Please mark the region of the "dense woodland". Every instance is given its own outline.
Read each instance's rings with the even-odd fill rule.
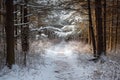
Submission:
[[[59,33],[62,32],[58,29],[66,25],[74,25],[78,26],[74,34],[71,34],[64,37],[66,41],[75,40],[84,42],[90,45],[91,45],[91,52],[93,53],[94,59],[90,59],[95,62],[101,58],[101,54],[107,56],[110,51],[117,52],[120,48],[120,0],[59,0],[55,2],[51,0],[45,0],[47,1],[41,0],[42,1],[32,0],[0,0],[0,69],[2,69],[6,64],[11,69],[13,64],[19,64],[26,65],[27,59],[27,54],[29,54],[30,45],[32,41],[35,41],[35,37],[38,35],[40,40],[41,34],[42,33],[49,35],[47,37],[49,40],[62,39],[63,37],[59,37]],[[60,16],[64,14],[69,14],[69,13],[73,14],[68,18],[61,20],[65,17]],[[47,26],[52,26],[55,28],[47,28]],[[54,31],[58,32],[56,33],[58,34],[54,34]],[[80,15],[83,18],[79,18]],[[65,33],[68,30],[64,30]],[[105,60],[101,60],[102,63]],[[75,19],[78,18],[77,20]]]

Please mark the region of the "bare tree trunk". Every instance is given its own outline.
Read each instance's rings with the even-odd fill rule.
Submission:
[[[89,19],[89,27],[90,35],[89,35],[92,40],[92,44],[93,48],[94,57],[96,57],[96,46],[95,42],[96,44],[94,33],[92,22],[91,11],[90,0],[88,0],[88,7]]]
[[[106,0],[104,0],[104,52],[106,56]]]
[[[26,65],[26,54],[28,53],[29,47],[29,27],[27,23],[28,23],[27,13],[28,14],[27,8],[27,4],[26,6],[27,2],[28,1],[25,1],[24,12],[24,21],[22,21],[26,24],[23,26],[22,27],[21,33],[22,37],[22,50],[24,54],[24,65]]]
[[[14,5],[14,10],[16,13],[15,12],[14,15],[14,24],[17,24],[17,19],[18,21],[17,16],[17,12],[16,12],[17,10],[17,5]],[[17,27],[19,26],[15,26],[15,31],[14,29],[15,35],[15,48],[17,51]]]
[[[112,11],[111,15],[112,19],[110,29],[110,39],[109,48],[110,52],[113,48],[113,33],[114,21],[114,0],[112,1],[113,3],[112,4],[113,8],[112,6]]]
[[[96,21],[96,25],[97,39],[97,57],[100,58],[101,54],[104,52],[103,47],[103,32],[102,19],[102,10],[101,6],[102,8],[101,0],[95,0],[95,9]]]
[[[6,36],[7,50],[7,55],[6,62],[8,67],[11,68],[13,67],[11,66],[15,63],[15,59],[14,48],[14,27],[13,16],[14,18],[13,9],[13,0],[6,0],[6,27],[5,25]]]
[[[117,0],[117,20],[116,29],[115,33],[116,32],[115,45],[115,51],[116,51],[118,40],[118,33],[119,21],[119,14],[118,9],[119,11],[118,6],[119,6],[118,2],[120,1]]]

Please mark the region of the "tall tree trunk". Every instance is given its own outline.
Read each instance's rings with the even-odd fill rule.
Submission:
[[[17,18],[17,5],[14,5],[14,11],[15,13],[16,12],[15,14],[14,12],[14,20],[14,24],[17,24],[18,20]],[[17,51],[17,30],[18,26],[13,27],[16,29],[14,31],[15,35],[15,48]]]
[[[104,46],[104,52],[106,56],[106,0],[104,0],[104,44],[103,48]]]
[[[15,63],[15,59],[14,48],[14,25],[13,18],[14,20],[13,16],[14,18],[13,9],[14,11],[13,6],[13,0],[6,0],[6,27],[5,25],[6,36],[7,50],[7,55],[6,62],[8,67],[11,68],[13,67],[11,66]]]
[[[88,7],[89,19],[89,27],[90,35],[89,35],[92,40],[92,44],[93,48],[94,57],[96,57],[96,44],[94,43],[96,43],[95,39],[93,26],[92,23],[91,11],[90,0],[86,0],[88,1]]]
[[[25,0],[24,13],[24,21],[22,21],[26,24],[23,26],[22,27],[21,33],[22,35],[22,50],[24,54],[24,65],[26,65],[26,54],[28,53],[29,47],[29,27],[27,23],[28,23],[28,18],[27,17],[28,13],[27,8],[27,1]]]
[[[114,21],[114,0],[112,2],[112,7],[113,5],[112,10],[111,17],[112,19],[110,29],[110,39],[109,48],[110,52],[113,48],[113,33]]]
[[[115,45],[115,51],[117,47],[118,37],[118,33],[119,21],[119,14],[118,9],[119,11],[118,6],[119,6],[118,2],[120,1],[117,0],[117,10],[116,8],[117,12],[116,15],[117,13],[117,20],[116,27],[116,31],[114,32],[116,32]]]
[[[104,51],[103,48],[103,33],[102,20],[102,10],[101,6],[102,8],[101,0],[95,0],[95,9],[96,21],[96,25],[97,39],[97,57],[99,58],[103,52]]]

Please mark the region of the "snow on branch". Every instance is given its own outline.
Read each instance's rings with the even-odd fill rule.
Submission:
[[[20,12],[20,10],[17,10],[13,12],[14,14]]]
[[[14,26],[18,26],[27,25],[31,23],[29,22],[26,23],[14,24]]]
[[[29,17],[33,15],[34,14],[29,14],[27,15],[23,17]]]

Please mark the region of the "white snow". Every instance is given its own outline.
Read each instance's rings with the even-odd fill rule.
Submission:
[[[62,31],[75,31],[75,29],[76,25],[66,25],[60,29],[64,30]]]
[[[64,38],[68,36],[73,34],[73,31],[65,32],[61,32],[55,31],[55,35],[56,34],[60,37]]]
[[[87,45],[81,42],[71,41],[73,42],[67,42],[63,41],[57,44],[53,44],[49,42],[44,42],[46,43],[39,41],[41,42],[36,42],[32,45],[35,50],[35,53],[30,53],[28,57],[27,67],[21,67],[15,64],[11,70],[6,67],[0,72],[0,80],[120,80],[120,69],[119,67],[120,65],[113,61],[109,60],[102,64],[98,62],[99,63],[95,63],[87,60],[91,58],[92,58],[92,54],[88,54],[89,50],[89,45]],[[41,48],[45,49],[45,53],[43,54],[41,54]],[[49,47],[43,47],[47,45]]]

